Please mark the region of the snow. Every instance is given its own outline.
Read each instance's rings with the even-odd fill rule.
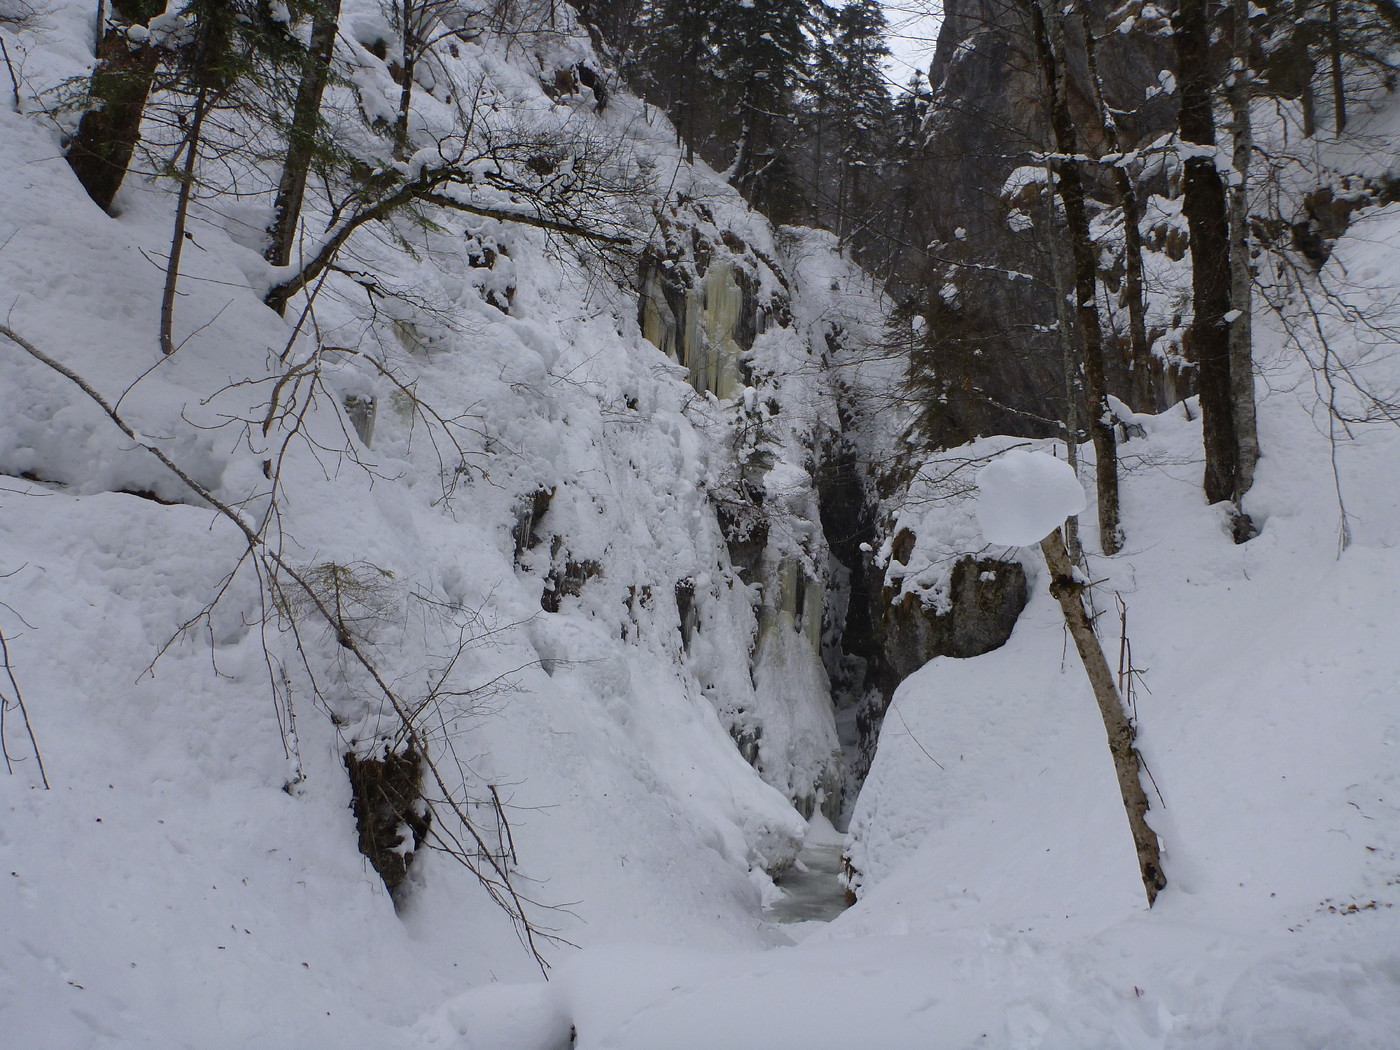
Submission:
[[[1086,505],[1085,493],[1074,471],[1067,463],[1044,452],[1013,449],[1002,453],[979,471],[976,478],[978,492],[975,513],[983,535],[990,543],[1008,546],[1027,546],[1035,544],[1061,525],[1066,518],[1080,513]]]
[[[256,245],[216,203],[198,209],[176,316],[179,353],[163,360],[154,341],[160,270],[146,261],[166,250],[171,199],[164,186],[129,178],[116,220],[97,212],[74,182],[46,125],[5,112],[1,270],[11,326],[92,382],[148,442],[254,522],[269,508],[263,459],[281,456],[280,547],[293,566],[360,566],[373,585],[363,635],[394,687],[413,697],[452,664],[432,741],[457,748],[454,772],[477,798],[501,795],[534,919],[563,939],[544,946],[557,964],[579,944],[614,939],[756,949],[782,940],[759,913],[767,874],[795,856],[806,822],[736,751],[718,705],[755,703],[746,655],[756,625],[751,596],[730,568],[704,487],[727,463],[709,441],[729,424],[635,328],[635,299],[606,289],[541,236],[477,218],[396,229],[397,241],[357,234],[356,265],[381,276],[378,303],[355,276],[338,277],[315,313],[317,343],[295,342],[290,360],[312,376],[298,433],[259,425],[290,329],[257,300],[267,274]],[[372,691],[319,627],[302,637],[309,667],[301,668],[286,624],[271,620],[252,569],[236,573],[242,538],[64,381],[6,342],[0,400],[0,620],[55,790],[41,792],[7,713],[5,740],[20,761],[0,782],[6,874],[0,916],[7,943],[24,945],[0,962],[0,1018],[25,1046],[415,1045],[414,1026],[471,987],[538,975],[507,923],[466,872],[442,854],[419,852],[407,905],[399,914],[356,848],[343,753],[384,729]],[[81,72],[90,8],[62,5],[44,35],[25,40],[36,83]],[[552,112],[531,69],[505,60],[506,39],[461,47],[463,64],[491,65],[495,88],[521,100],[510,119]],[[604,570],[555,615],[540,612],[555,532]],[[750,243],[774,252],[771,235],[710,172],[686,170],[682,182]],[[539,547],[517,556],[511,530],[520,499],[542,487],[557,490]],[[675,158],[670,129],[649,127],[635,102],[620,98],[601,120]],[[700,639],[687,653],[678,636],[674,584],[694,578]],[[377,404],[372,449],[357,438],[340,408],[351,396]],[[383,63],[358,51],[361,100],[393,86]],[[467,235],[491,239],[506,251],[490,269],[469,265]],[[490,997],[445,1019],[509,1012]],[[801,345],[773,337],[765,347],[776,367]],[[378,17],[373,5],[346,4],[348,25]],[[801,503],[800,475],[786,472],[781,499]],[[291,680],[278,703],[269,693],[268,670]],[[509,316],[485,299],[516,287]],[[413,410],[411,389],[447,423]],[[764,387],[794,419],[809,413]],[[217,595],[209,618],[178,634]]]
[[[415,1026],[414,1034],[422,1047],[444,1046],[460,1050],[568,1050],[573,1043],[570,1014],[562,995],[555,987],[544,984],[496,984],[482,985],[454,998]]]
[[[357,263],[417,297],[371,299],[362,283],[339,275],[292,358],[314,376],[299,429],[259,426],[290,329],[257,300],[265,274],[243,210],[198,206],[173,358],[161,359],[153,333],[172,200],[167,186],[132,179],[113,219],[90,205],[59,158],[59,131],[37,118],[0,111],[0,274],[9,325],[91,381],[143,437],[254,521],[271,506],[263,459],[280,455],[279,549],[298,567],[362,566],[363,638],[405,696],[447,674],[432,743],[458,749],[452,771],[482,800],[495,788],[508,811],[531,915],[555,932],[547,984],[477,883],[444,853],[420,852],[402,911],[357,851],[343,756],[353,740],[376,740],[381,708],[334,638],[311,625],[301,666],[286,622],[268,614],[241,535],[59,377],[5,341],[0,405],[0,624],[53,789],[43,791],[6,682],[5,740],[15,771],[0,777],[0,1024],[9,1045],[38,1048],[432,1046],[503,1050],[741,1047],[995,1047],[1007,1050],[1392,1050],[1400,1024],[1400,666],[1394,589],[1400,574],[1400,433],[1382,417],[1400,382],[1391,342],[1325,312],[1317,334],[1256,310],[1262,458],[1246,507],[1263,532],[1237,547],[1223,512],[1202,503],[1199,412],[1115,413],[1143,431],[1122,445],[1124,553],[1089,561],[1100,634],[1111,654],[1130,639],[1135,710],[1169,885],[1147,910],[1095,708],[1034,552],[1011,552],[1028,570],[1032,599],[1006,647],[972,660],[935,659],[900,685],[845,838],[818,814],[805,822],[777,787],[811,783],[827,731],[808,637],[783,606],[756,684],[748,660],[760,623],[707,502],[748,426],[774,461],[762,498],[781,508],[787,569],[824,573],[808,442],[835,413],[829,382],[847,391],[873,449],[893,450],[911,409],[894,397],[899,364],[875,357],[885,304],[825,233],[768,229],[708,170],[680,166],[671,130],[618,90],[606,114],[555,106],[538,88],[538,68],[588,56],[562,7],[560,31],[528,41],[460,42],[461,62],[518,119],[595,121],[654,158],[657,172],[788,271],[795,327],[763,333],[748,360],[755,375],[730,403],[696,393],[682,368],[640,337],[635,297],[579,265],[538,232],[456,217],[355,240]],[[1084,505],[1085,486],[1046,442],[995,435],[932,457],[887,505],[889,593],[937,595],[954,560],[993,545],[1031,545]],[[844,842],[861,901],[827,926],[777,927],[761,910],[798,846]],[[1399,265],[1400,208],[1362,212],[1319,279],[1350,302],[1387,310]],[[55,3],[42,33],[5,33],[31,84],[49,86],[88,68],[91,5]],[[738,754],[727,718],[760,710],[785,761],[761,776]],[[553,535],[602,571],[542,613]],[[392,113],[384,64],[342,41],[363,62],[342,92]],[[516,551],[521,500],[553,489],[538,546]],[[378,405],[371,448],[359,441],[341,409],[350,395]],[[698,633],[683,645],[674,585],[693,580]],[[444,430],[357,353],[362,352],[454,422]],[[507,249],[498,269],[471,266],[469,237]],[[377,27],[377,6],[347,2],[347,26]],[[916,536],[906,563],[892,561],[889,540],[904,527]],[[1341,142],[1324,152],[1386,167],[1371,151]],[[1394,135],[1394,109],[1372,115],[1368,132]],[[446,104],[423,99],[422,125],[446,119]],[[509,314],[486,301],[514,287]],[[293,686],[273,699],[269,668]]]

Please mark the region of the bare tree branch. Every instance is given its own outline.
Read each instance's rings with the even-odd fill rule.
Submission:
[[[330,601],[304,572],[288,562],[281,552],[272,546],[262,527],[256,527],[240,513],[191,476],[150,439],[134,430],[83,377],[38,349],[8,326],[0,323],[0,334],[17,345],[34,359],[75,384],[128,438],[149,452],[187,488],[235,526],[243,536],[250,551],[255,551],[269,569],[291,580],[305,600],[336,633],[338,642],[359,664],[400,723],[402,736],[421,758],[440,794],[438,803],[448,808],[461,824],[476,852],[470,854],[452,832],[446,832],[452,845],[446,850],[469,870],[511,920],[520,939],[544,975],[549,969],[538,942],[551,936],[533,923],[526,910],[527,904],[535,904],[517,890],[505,859],[493,851],[478,831],[463,802],[455,795],[439,765],[434,761],[408,701],[399,696],[365,648],[339,618]],[[440,838],[445,833],[435,824],[434,835]]]

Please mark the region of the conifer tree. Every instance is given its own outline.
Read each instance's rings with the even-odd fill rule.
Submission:
[[[912,268],[906,258],[916,253],[918,246],[909,242],[907,233],[921,209],[925,195],[921,167],[924,161],[923,130],[932,98],[927,79],[916,69],[904,90],[894,103],[888,164],[885,169],[892,175],[884,200],[884,210],[876,224],[878,235],[883,244],[883,261],[888,266],[892,285],[902,284],[912,276]]]
[[[627,63],[632,79],[645,97],[669,113],[692,161],[697,152],[714,166],[724,168],[746,196],[780,222],[801,212],[792,153],[800,91],[805,81],[814,15],[812,0],[654,0],[642,12],[639,44]]]
[[[893,135],[895,114],[882,67],[890,52],[886,44],[887,27],[882,5],[876,0],[853,0],[830,14],[828,33],[818,46],[811,94],[817,103],[824,149],[818,151],[833,156],[835,172],[831,200],[835,230],[844,242],[853,231],[868,222],[870,205],[881,193],[871,170],[888,151]]]
[[[791,139],[799,89],[803,83],[809,46],[806,30],[813,16],[807,0],[723,0],[718,12],[715,58],[729,101],[729,127],[733,150],[729,174],[745,195],[780,221],[784,216],[773,212],[795,211],[791,180],[782,178],[789,166],[784,151]]]
[[[653,0],[643,15],[641,34],[642,42],[630,65],[644,96],[670,114],[680,141],[685,145],[688,161],[694,161],[695,151],[713,144],[718,114],[724,110],[720,99],[722,88],[717,68],[716,45],[723,0]]]

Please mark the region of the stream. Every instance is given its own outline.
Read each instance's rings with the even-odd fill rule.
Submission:
[[[787,895],[772,905],[765,914],[768,920],[779,923],[828,922],[846,910],[846,891],[839,879],[842,845],[839,840],[835,842],[819,842],[807,845],[798,853],[797,863],[777,880],[777,884]]]

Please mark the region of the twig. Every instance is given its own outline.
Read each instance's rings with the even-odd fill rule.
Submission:
[[[0,746],[9,774],[14,772],[12,762],[4,736],[4,713],[13,703],[19,710],[35,757],[37,761],[42,783],[45,790],[50,790],[51,786],[47,776],[42,756],[32,726],[22,692],[14,675],[7,642],[2,630],[0,630],[0,663],[8,679],[13,696],[13,700],[0,692]]]
[[[2,53],[8,71],[12,86],[14,98],[13,107],[16,114],[23,114],[20,97],[20,90],[17,76],[6,45],[3,36],[0,36],[0,53]]]
[[[941,770],[946,771],[946,769],[924,746],[912,732],[909,727],[897,705],[893,707],[894,712],[899,718],[901,723],[909,737],[924,754],[931,761]]]
[[[489,786],[499,825],[504,829],[509,853],[512,863],[518,863],[518,860],[509,822],[504,812],[495,784]]]

